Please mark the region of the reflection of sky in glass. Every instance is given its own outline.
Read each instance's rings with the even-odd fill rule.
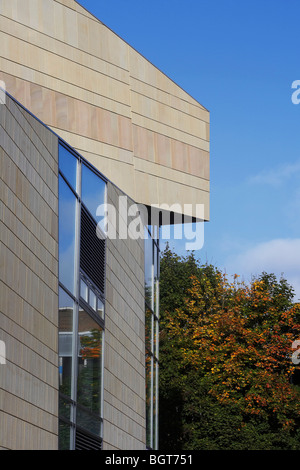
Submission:
[[[69,307],[73,309],[74,303],[73,299],[60,287],[59,290],[59,308],[62,308]]]
[[[96,213],[97,207],[105,202],[105,191],[106,183],[92,171],[88,167],[83,164],[82,167],[82,200],[90,212],[92,216],[96,219]]]
[[[152,306],[152,279],[153,273],[152,275],[153,257],[153,242],[151,238],[148,238],[144,240],[145,246],[145,279],[146,299],[151,306]]]
[[[156,281],[158,278],[158,249],[155,243],[153,244],[154,246],[154,277]]]
[[[59,167],[62,172],[66,178],[75,190],[76,190],[76,185],[77,163],[77,158],[71,153],[66,150],[66,148],[60,145],[59,148]]]
[[[75,248],[75,225],[76,203],[76,198],[61,176],[59,178],[59,278],[60,280],[70,292],[74,293],[74,263],[75,258],[74,254]]]
[[[97,312],[100,316],[101,317],[103,318],[104,316],[104,305],[100,299],[98,297],[97,304]]]

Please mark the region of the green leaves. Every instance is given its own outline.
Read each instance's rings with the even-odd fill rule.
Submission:
[[[277,280],[274,275],[264,273],[248,285],[239,282],[236,275],[231,283],[218,269],[210,265],[200,265],[194,257],[180,258],[167,249],[162,258],[160,287],[161,303],[160,386],[164,404],[160,409],[162,447],[170,448],[168,425],[165,419],[172,408],[177,410],[173,415],[177,421],[176,430],[180,429],[180,435],[172,437],[172,442],[177,449],[208,448],[244,448],[261,448],[261,442],[268,442],[267,448],[282,448],[280,442],[292,448],[300,448],[300,443],[294,439],[300,424],[299,390],[290,382],[295,368],[291,361],[293,340],[300,339],[300,304],[292,304],[293,290],[284,279]],[[222,419],[223,424],[220,428],[233,438],[228,443],[216,424]],[[235,420],[224,419],[224,413],[235,417],[239,431],[232,429]],[[176,389],[178,393],[172,396],[172,401],[168,402],[168,390]],[[207,428],[203,428],[204,416],[209,416],[211,421]],[[263,430],[263,436],[255,432],[255,428]]]

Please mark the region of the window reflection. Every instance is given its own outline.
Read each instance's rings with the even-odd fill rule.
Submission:
[[[102,359],[102,338],[104,322],[104,305],[94,284],[83,275],[80,254],[82,227],[79,216],[82,201],[85,205],[95,220],[97,206],[105,202],[106,183],[83,162],[81,156],[77,159],[75,155],[60,144],[59,151],[59,233],[59,374],[60,396],[59,410],[60,420],[60,449],[73,449],[77,432],[83,429],[100,437],[102,432],[101,403]],[[88,239],[87,249],[94,249]],[[78,181],[82,181],[82,188],[78,186]]]
[[[81,189],[83,202],[95,220],[97,219],[96,215],[97,207],[100,205],[105,203],[105,192],[106,184],[103,180],[84,164],[82,164],[82,172],[81,176],[82,180],[82,187]]]
[[[147,304],[152,308],[152,304],[153,284],[153,242],[151,238],[147,238],[144,242],[145,242],[145,296]]]
[[[74,294],[74,287],[75,251],[75,231],[76,209],[76,197],[61,176],[59,176],[59,279],[70,292]]]
[[[87,303],[88,301],[88,287],[86,283],[81,279],[80,284],[80,295]]]
[[[158,423],[158,360],[159,316],[159,247],[146,231],[145,244],[145,312],[145,319],[146,329],[145,333],[146,361],[146,426],[147,446],[153,449],[157,449]]]
[[[155,318],[155,323],[154,330],[155,328],[154,335],[155,339],[154,344],[154,353],[157,359],[158,359],[159,355],[159,322],[157,318]]]
[[[59,421],[59,449],[62,450],[68,450],[70,449],[71,435],[71,429],[70,425],[62,421]]]
[[[101,409],[101,379],[102,343],[102,329],[98,323],[92,319],[93,318],[80,307],[79,313],[78,336],[78,372],[77,395],[77,402],[89,411],[97,416],[96,421],[100,417]],[[88,413],[86,416],[90,416]]]
[[[77,166],[78,159],[71,153],[64,146],[60,145],[59,148],[59,166],[60,170],[71,185],[74,189],[75,191],[76,189]]]
[[[93,310],[97,310],[97,298],[95,294],[92,290],[90,290],[89,303],[91,307]]]
[[[156,365],[157,365],[156,361],[154,361],[153,366],[153,399],[152,397],[153,402],[153,406],[152,417],[153,421],[152,430],[152,448],[156,449],[156,434],[157,428],[156,428],[157,408],[157,390],[156,381],[157,373],[157,369]]]
[[[80,297],[90,306],[93,311],[97,313],[100,317],[100,318],[104,318],[104,305],[100,297],[100,295],[97,291],[94,285],[89,281],[85,280],[81,277],[80,282]],[[83,273],[82,276],[84,276]]]
[[[104,316],[104,305],[102,301],[98,298],[97,301],[97,312],[101,319],[102,318],[103,320]]]
[[[145,345],[146,349],[150,354],[152,351],[152,316],[153,318],[152,312],[146,305],[145,310],[146,308],[146,321],[145,340]]]
[[[65,395],[71,397],[72,359],[73,329],[74,302],[68,294],[61,288],[59,288],[59,373],[60,391]]]
[[[152,380],[152,360],[151,356],[147,355],[146,356],[146,419],[147,423],[146,432],[146,443],[147,447],[151,448],[152,446],[152,440],[151,436],[152,432]]]

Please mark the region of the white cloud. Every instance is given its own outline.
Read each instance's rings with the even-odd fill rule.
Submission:
[[[230,274],[240,274],[247,282],[253,276],[259,275],[263,272],[274,273],[279,279],[282,275],[294,289],[295,293],[294,301],[300,299],[300,238],[292,239],[276,239],[261,243],[249,248],[237,255],[232,257],[226,267],[226,271]]]
[[[277,187],[284,183],[289,179],[294,176],[300,173],[300,161],[293,163],[289,163],[273,169],[267,170],[262,171],[256,175],[249,178],[250,183],[268,185]]]

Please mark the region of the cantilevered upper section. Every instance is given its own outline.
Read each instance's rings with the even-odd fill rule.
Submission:
[[[176,84],[112,31],[73,0],[0,0],[0,80],[4,81],[6,90],[35,115],[67,141],[123,191],[136,201],[145,205],[160,204],[172,205],[179,204],[185,214],[196,216],[196,204],[204,204],[204,219],[209,220],[209,112]]]

